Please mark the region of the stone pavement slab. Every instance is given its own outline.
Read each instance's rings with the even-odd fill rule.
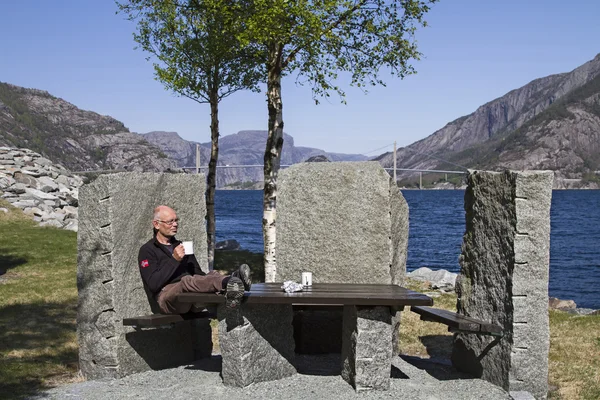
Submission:
[[[510,395],[500,388],[486,381],[470,378],[453,370],[448,366],[413,357],[394,358],[391,385],[388,391],[372,391],[357,393],[340,375],[340,359],[339,355],[298,356],[296,361],[299,373],[291,377],[275,381],[257,383],[244,388],[228,387],[223,385],[219,372],[221,368],[220,357],[214,356],[189,366],[157,371],[150,371],[132,375],[117,380],[90,381],[58,387],[40,394],[36,399],[70,399],[103,400],[108,398],[123,399],[132,399],[173,400],[195,398],[228,399],[240,398],[247,399],[355,399],[422,399],[435,400],[486,399],[490,400],[511,399]]]

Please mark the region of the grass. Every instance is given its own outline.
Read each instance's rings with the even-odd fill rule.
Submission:
[[[0,213],[0,399],[26,398],[48,387],[83,380],[78,373],[78,348],[76,338],[76,234],[69,231],[38,227],[19,211],[0,199],[0,207],[11,208],[9,213]],[[563,400],[600,398],[600,316],[576,316],[557,311],[550,311],[551,343],[549,361],[549,380],[553,389],[549,398]],[[403,313],[400,334],[400,353],[417,356],[448,358],[451,350],[452,338],[445,325],[421,321],[416,313]],[[242,263],[248,263],[253,270],[255,281],[260,281],[262,255],[242,252],[217,252],[215,256],[215,269],[230,272]],[[455,294],[444,294],[434,300],[436,307],[454,310],[456,302]],[[411,289],[423,292],[429,290],[424,283],[408,281],[407,286]],[[215,348],[218,348],[218,339],[215,335]]]
[[[550,327],[549,382],[555,389],[550,398],[555,399],[600,399],[600,315],[588,316],[576,316],[563,312],[550,310]]]
[[[0,212],[0,296],[0,399],[23,398],[33,394],[44,388],[58,384],[80,380],[78,373],[78,352],[75,323],[77,298],[76,281],[76,233],[52,228],[40,228],[18,210],[2,202],[0,207],[11,208],[9,213]]]
[[[403,312],[401,318],[399,345],[401,354],[412,355],[422,357],[431,357],[450,358],[450,354],[452,349],[452,334],[448,332],[448,327],[442,324],[422,321],[420,319],[420,315],[412,312]],[[434,299],[435,307],[455,311],[456,309],[456,295],[452,294],[442,294]],[[428,284],[424,282],[408,280],[404,286],[412,290],[423,292],[429,291]]]

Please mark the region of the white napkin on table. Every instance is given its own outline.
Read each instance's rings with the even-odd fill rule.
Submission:
[[[303,288],[302,284],[292,281],[284,281],[281,288],[286,292],[289,293],[298,292],[303,290]]]

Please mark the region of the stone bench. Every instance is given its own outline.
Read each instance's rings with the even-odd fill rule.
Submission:
[[[441,323],[447,325],[449,331],[454,332],[471,333],[503,337],[503,329],[498,325],[479,320],[453,312],[446,310],[422,306],[412,306],[410,310],[420,315],[421,315],[421,320]]]
[[[253,284],[251,292],[245,292],[245,299],[238,315],[233,317],[226,312],[224,305],[225,297],[207,293],[185,293],[178,295],[178,301],[192,303],[204,303],[218,300],[219,340],[222,357],[222,377],[226,385],[242,387],[258,382],[276,380],[295,374],[295,345],[292,326],[293,306],[314,307],[337,306],[343,309],[342,350],[342,377],[358,391],[374,389],[389,390],[393,347],[393,332],[392,315],[406,306],[419,305],[432,305],[431,297],[391,284],[363,284],[317,283],[301,292],[287,293],[281,289],[281,283]]]

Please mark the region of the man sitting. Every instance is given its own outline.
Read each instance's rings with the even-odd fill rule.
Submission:
[[[219,293],[225,292],[227,309],[239,309],[245,290],[249,292],[251,284],[251,273],[248,265],[244,264],[230,276],[225,276],[215,271],[204,273],[201,269],[196,258],[193,254],[186,255],[182,243],[175,238],[180,223],[174,210],[168,206],[160,205],[154,209],[154,215],[152,223],[154,228],[154,237],[142,246],[139,251],[138,263],[143,281],[157,302],[163,314],[184,314],[192,309],[192,304],[177,302],[177,295],[184,292]]]

